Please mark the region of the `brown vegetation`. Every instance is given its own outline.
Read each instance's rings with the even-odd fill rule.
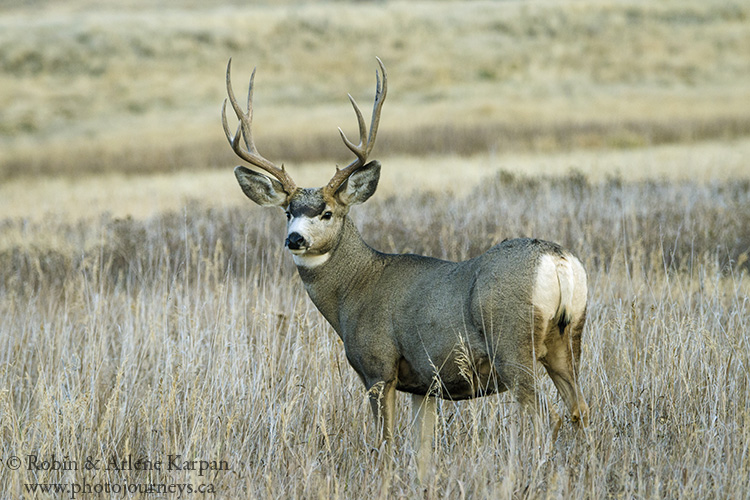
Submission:
[[[420,496],[422,490],[408,466],[387,471],[367,445],[375,434],[367,418],[366,398],[334,334],[310,304],[282,247],[283,214],[249,207],[220,210],[194,206],[145,220],[103,218],[92,224],[38,222],[23,228],[31,242],[55,235],[61,242],[56,248],[9,247],[0,254],[1,321],[3,362],[0,429],[6,454],[21,453],[158,457],[179,451],[193,458],[227,459],[233,471],[211,476],[221,496],[290,497]],[[615,178],[593,184],[581,175],[533,180],[502,173],[463,198],[434,194],[371,200],[354,214],[369,242],[385,251],[414,251],[451,259],[468,258],[507,236],[540,235],[562,242],[580,255],[590,273],[591,301],[584,346],[583,383],[593,412],[591,428],[578,434],[567,428],[555,442],[522,419],[507,396],[441,405],[434,477],[425,486],[428,496],[483,497],[509,496],[600,497],[615,496],[699,498],[740,495],[749,488],[745,444],[748,440],[748,279],[750,185],[746,182],[696,183],[628,182]],[[23,483],[92,480],[90,473],[3,471],[3,491],[22,493]],[[109,472],[96,477],[102,481],[190,482],[202,479],[188,473]],[[396,463],[410,463],[408,412],[398,412]],[[391,481],[381,490],[381,476]]]

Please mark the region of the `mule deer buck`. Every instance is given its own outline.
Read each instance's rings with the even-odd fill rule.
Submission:
[[[376,190],[380,173],[379,161],[366,162],[374,144],[387,88],[387,73],[380,58],[374,105],[369,132],[357,103],[349,96],[359,124],[359,144],[353,144],[339,128],[344,143],[356,157],[347,167],[338,170],[322,188],[299,188],[287,172],[259,154],[252,138],[252,99],[255,70],[250,79],[246,112],[238,104],[231,85],[231,58],[226,73],[228,100],[240,123],[234,133],[228,128],[225,99],[222,112],[223,129],[236,155],[266,174],[237,165],[234,171],[242,191],[256,204],[283,208],[287,216],[286,243],[310,298],[343,341],[347,359],[366,386],[381,438],[389,445],[393,437],[395,391],[411,392],[415,420],[417,460],[420,477],[424,474],[426,451],[431,448],[436,396],[456,401],[510,390],[524,407],[538,403],[535,376],[536,362],[544,366],[567,407],[573,422],[587,422],[587,407],[578,384],[578,370],[587,304],[586,274],[579,260],[555,243],[531,239],[507,240],[465,262],[452,262],[419,255],[382,253],[371,248],[362,238],[348,214],[350,206],[365,202]],[[558,427],[561,420],[551,411]]]

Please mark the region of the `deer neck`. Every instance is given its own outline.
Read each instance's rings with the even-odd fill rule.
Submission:
[[[342,315],[354,313],[368,297],[369,290],[375,284],[384,264],[383,255],[373,249],[364,241],[352,220],[346,216],[338,241],[323,262],[313,266],[300,265],[297,261],[297,268],[306,290],[314,304],[342,338]]]

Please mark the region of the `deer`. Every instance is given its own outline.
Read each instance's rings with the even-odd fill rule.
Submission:
[[[394,437],[395,391],[411,393],[416,457],[419,477],[424,477],[432,447],[437,399],[462,400],[510,391],[522,408],[534,407],[539,411],[536,366],[544,366],[575,424],[586,425],[589,411],[578,383],[582,336],[587,310],[587,275],[579,259],[556,243],[530,238],[507,239],[468,261],[454,262],[423,255],[386,253],[373,249],[362,237],[349,214],[351,206],[368,201],[378,186],[381,164],[367,159],[373,148],[387,91],[387,70],[379,57],[374,103],[369,132],[359,105],[349,93],[359,127],[359,144],[351,142],[340,127],[338,133],[355,158],[344,169],[337,166],[334,175],[322,188],[298,188],[283,165],[279,167],[259,154],[252,136],[254,69],[250,79],[246,110],[242,109],[232,90],[230,57],[226,72],[227,97],[222,107],[222,121],[225,134],[235,154],[260,172],[238,165],[233,171],[244,194],[258,206],[283,208],[287,218],[285,242],[309,298],[342,340],[346,358],[365,386],[381,442],[389,450]],[[237,131],[230,130],[227,118],[227,101],[238,119]],[[550,405],[555,439],[562,420]]]

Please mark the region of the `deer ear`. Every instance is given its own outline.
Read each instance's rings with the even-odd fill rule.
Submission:
[[[235,175],[241,188],[245,195],[257,204],[263,206],[277,206],[282,207],[286,205],[288,196],[280,182],[263,174],[251,170],[241,166],[237,166],[234,170]]]
[[[363,203],[373,195],[377,187],[379,179],[381,164],[377,161],[372,161],[361,168],[352,173],[336,192],[336,196],[339,202],[347,206],[355,204]]]

